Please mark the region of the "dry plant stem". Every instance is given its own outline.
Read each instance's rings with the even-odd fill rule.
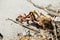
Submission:
[[[20,25],[25,28],[29,29],[33,31],[35,31],[39,33],[39,30],[37,29],[31,28],[29,25],[29,27],[25,25],[24,25],[21,23],[19,23],[13,20],[8,18],[7,20],[9,20],[15,23]]]
[[[30,0],[26,0],[29,2],[32,4],[33,4],[34,7],[41,9],[45,11],[51,15],[57,16],[60,17],[60,13],[57,12],[57,10],[50,9],[48,4],[47,8],[46,6],[45,8],[41,6],[37,5]],[[58,11],[60,12],[59,9]]]

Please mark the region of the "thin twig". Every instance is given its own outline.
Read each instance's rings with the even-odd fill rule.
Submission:
[[[52,15],[60,17],[60,13],[59,9],[56,10],[50,9],[48,4],[47,8],[46,6],[45,8],[41,6],[37,5],[30,0],[26,0],[29,2],[32,4],[33,4],[34,7],[41,9],[45,11],[51,15]],[[56,11],[58,10],[58,12]],[[50,3],[50,5],[51,5],[51,4]]]
[[[39,30],[38,29],[34,29],[32,26],[32,29],[30,25],[29,27],[25,25],[24,25],[21,23],[19,23],[13,20],[8,18],[7,20],[9,20],[15,23],[20,25],[25,28],[29,29],[33,31],[35,31],[39,33]]]
[[[17,24],[19,24],[19,23],[9,18],[5,20],[9,20]]]

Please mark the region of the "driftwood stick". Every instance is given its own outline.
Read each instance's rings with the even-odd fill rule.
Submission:
[[[21,23],[19,23],[13,20],[8,18],[7,20],[9,20],[13,22],[22,26],[23,27],[31,30],[39,33],[40,31],[38,29],[34,29],[32,26],[32,29],[29,25],[29,27],[25,25],[24,25]]]
[[[45,8],[41,6],[37,5],[30,0],[26,0],[29,2],[35,7],[43,10],[47,12],[48,14],[60,17],[60,10],[58,9],[56,10],[50,9],[48,4],[47,8],[46,6]],[[56,11],[58,10],[58,12]]]

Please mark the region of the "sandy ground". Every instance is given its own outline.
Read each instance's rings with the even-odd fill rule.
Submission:
[[[6,21],[7,18],[11,18],[11,19],[15,20],[15,19],[19,14],[23,13],[27,13],[27,15],[29,11],[34,10],[38,10],[40,12],[44,12],[45,14],[47,13],[42,10],[37,8],[36,8],[31,4],[25,0],[0,0],[0,32],[3,36],[3,40],[12,40],[10,39],[16,40],[17,38],[17,34],[23,32],[21,33],[26,34],[23,27],[21,27],[21,26],[10,21]],[[50,4],[52,4],[53,7],[55,7],[59,8],[60,6],[59,7],[60,3],[60,0],[32,0],[35,4],[45,7]]]

